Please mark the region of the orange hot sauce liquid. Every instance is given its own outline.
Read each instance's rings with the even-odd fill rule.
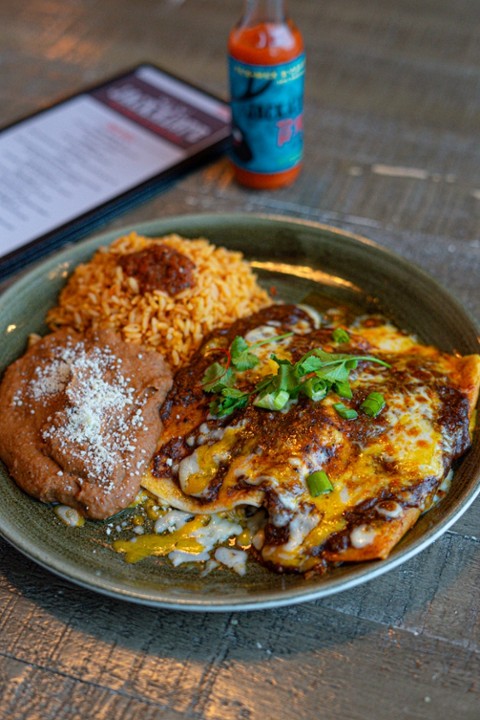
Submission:
[[[304,50],[303,38],[299,30],[289,19],[282,24],[270,23],[260,23],[252,27],[233,28],[230,34],[228,42],[228,52],[235,59],[249,64],[266,65],[274,65],[292,60],[302,54]],[[300,173],[301,167],[300,163],[291,169],[279,173],[267,174],[251,172],[233,165],[236,180],[243,185],[256,189],[275,189],[291,184]]]

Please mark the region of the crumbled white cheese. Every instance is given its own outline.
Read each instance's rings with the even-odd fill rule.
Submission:
[[[376,536],[376,533],[374,529],[365,524],[363,524],[351,530],[350,536],[350,540],[353,547],[357,549],[361,549],[371,544],[374,540]]]
[[[120,362],[108,347],[94,347],[88,350],[83,342],[70,343],[53,347],[54,356],[47,364],[39,365],[30,381],[15,395],[14,404],[36,403],[63,392],[67,400],[65,408],[49,418],[42,430],[42,440],[52,441],[82,463],[89,477],[107,487],[118,460],[118,455],[122,455],[128,468],[130,455],[136,450],[129,437],[129,422],[135,427],[144,424],[141,409],[136,409],[129,421],[125,419],[127,413],[134,409],[135,391],[129,378],[124,377],[120,371]]]
[[[200,466],[198,460],[198,455],[196,451],[181,460],[178,467],[178,476],[181,487],[185,491],[188,480],[190,476],[200,472]]]
[[[192,536],[207,550],[211,550],[217,545],[226,541],[231,537],[239,535],[244,530],[240,524],[232,522],[226,518],[222,518],[217,515],[212,515],[208,524],[199,528],[192,532]]]
[[[274,338],[278,335],[278,331],[270,325],[265,324],[257,327],[249,331],[244,337],[247,343],[252,344],[257,342],[261,342],[270,338]]]
[[[54,508],[54,512],[63,523],[68,526],[73,527],[78,527],[83,524],[83,518],[76,509],[69,507],[65,505],[56,505]]]
[[[304,304],[299,304],[298,307],[300,307],[304,312],[308,314],[311,319],[313,323],[313,327],[316,329],[320,328],[322,323],[322,317],[316,309],[311,306]]]
[[[155,533],[159,534],[166,531],[172,532],[180,528],[192,517],[191,514],[178,510],[171,510],[164,515],[156,520],[154,527]]]
[[[232,569],[241,576],[246,575],[246,569],[247,553],[241,550],[225,547],[218,547],[214,554],[215,559],[220,563]]]
[[[393,519],[399,517],[403,511],[402,506],[398,502],[394,501],[379,502],[375,507],[376,512],[385,518],[389,518]]]
[[[168,554],[169,559],[175,567],[186,562],[207,562],[210,558],[209,554],[207,551],[198,554],[194,554],[185,552],[183,551],[175,550]]]

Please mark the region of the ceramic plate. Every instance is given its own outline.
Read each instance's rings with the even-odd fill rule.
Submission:
[[[0,371],[22,353],[29,333],[46,331],[43,321],[47,309],[54,304],[67,275],[76,264],[89,259],[99,246],[108,244],[121,234],[133,230],[153,236],[175,231],[187,237],[205,236],[215,243],[241,251],[251,261],[264,287],[276,286],[279,298],[292,302],[308,302],[322,308],[347,304],[357,311],[380,310],[400,326],[446,351],[457,351],[464,354],[480,351],[475,326],[455,300],[430,277],[404,260],[368,240],[321,225],[282,218],[260,217],[249,215],[198,215],[165,219],[102,235],[73,246],[44,262],[14,284],[0,298]],[[344,590],[371,579],[397,566],[428,546],[452,525],[472,502],[480,490],[480,441],[477,433],[473,447],[458,467],[450,493],[438,506],[424,516],[395,549],[387,560],[342,567],[324,576],[307,580],[293,575],[277,575],[251,563],[245,578],[223,569],[202,578],[198,568],[172,567],[160,559],[151,558],[134,565],[128,565],[121,556],[104,545],[105,535],[101,524],[88,523],[81,529],[65,527],[55,516],[51,509],[29,498],[16,487],[4,471],[0,469],[0,530],[5,539],[31,559],[57,574],[80,585],[107,595],[153,606],[202,611],[243,610],[273,607],[311,600]]]

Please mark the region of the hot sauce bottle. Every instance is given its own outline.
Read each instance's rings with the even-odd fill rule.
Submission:
[[[251,188],[272,189],[288,185],[295,180],[300,171],[303,152],[303,109],[305,57],[302,35],[287,14],[284,0],[246,0],[244,15],[230,33],[228,45],[230,94],[232,117],[232,145],[231,156],[237,181]]]

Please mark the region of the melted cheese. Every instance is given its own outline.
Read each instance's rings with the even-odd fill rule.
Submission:
[[[176,565],[186,562],[210,560],[210,552],[218,545],[232,537],[240,535],[243,530],[242,526],[218,515],[199,515],[189,520],[183,512],[180,517],[177,511],[168,511],[164,517],[165,522],[157,522],[155,528],[160,534],[147,534],[127,540],[118,540],[114,542],[114,548],[119,552],[125,553],[126,562],[134,563],[150,555],[164,556],[168,555],[171,561]]]
[[[210,444],[202,444],[197,447],[193,453],[185,458],[180,462],[178,471],[180,484],[183,492],[188,495],[198,497],[203,494],[218,471],[220,463],[225,462],[229,459],[229,452],[235,441],[239,429],[228,429],[220,439]]]
[[[220,547],[216,549],[214,556],[216,560],[220,563],[230,568],[234,569],[236,573],[242,576],[246,574],[246,569],[247,555],[244,551],[232,548]]]
[[[328,563],[384,557],[423,511],[429,507],[451,464],[452,455],[465,426],[471,425],[480,379],[480,357],[461,359],[424,346],[389,323],[361,319],[349,328],[351,349],[342,348],[342,352],[377,354],[391,364],[391,369],[369,363],[361,363],[349,374],[353,397],[350,402],[338,397],[334,390],[317,404],[302,397],[281,413],[251,408],[236,412],[230,421],[217,421],[203,414],[198,428],[189,429],[189,452],[179,463],[172,477],[156,477],[150,470],[142,484],[165,504],[201,517],[210,514],[213,521],[193,527],[191,519],[183,525],[172,550],[175,563],[196,555],[204,560],[206,552],[212,562],[233,565],[235,555],[226,548],[211,555],[214,545],[233,538],[238,550],[253,547],[263,561],[276,567],[307,571]],[[307,331],[300,321],[293,336],[276,342],[273,337],[285,331],[280,322],[255,325],[245,336],[248,342],[269,341],[258,348],[259,365],[242,375],[255,384],[258,378],[277,370],[269,355],[292,360],[298,342],[305,351],[321,345],[331,352],[339,352],[331,343],[331,330]],[[213,517],[236,508],[239,526],[222,540],[214,533]],[[449,412],[448,401],[442,398],[443,387],[467,399],[467,414],[445,421],[442,415]],[[310,473],[324,469],[333,484],[333,491],[312,498],[307,483]],[[361,401],[372,391],[381,392],[387,405],[377,418],[366,417],[361,411]],[[333,407],[340,400],[358,409],[356,420],[343,420]],[[252,523],[248,511],[242,518],[242,509],[261,507]],[[179,546],[187,536],[196,544],[191,550]],[[167,418],[166,437],[171,434]]]
[[[402,353],[409,352],[418,348],[418,341],[412,336],[400,332],[395,326],[390,323],[382,323],[379,325],[370,326],[363,324],[361,320],[353,325],[353,329],[363,338],[367,340],[373,348],[386,352],[393,353]]]

